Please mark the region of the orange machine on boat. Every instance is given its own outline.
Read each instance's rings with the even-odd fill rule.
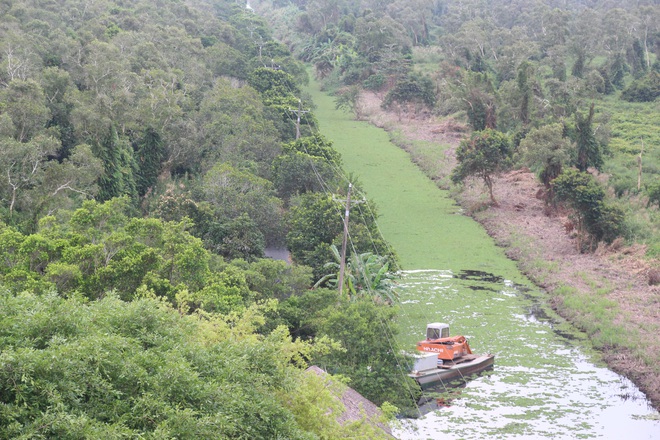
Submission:
[[[468,354],[472,354],[467,339],[463,336],[449,336],[449,325],[442,323],[432,323],[427,325],[426,339],[417,343],[417,350],[424,352],[436,353],[439,359],[446,361],[452,361]]]

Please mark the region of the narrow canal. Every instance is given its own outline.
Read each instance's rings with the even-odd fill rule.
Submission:
[[[477,223],[460,214],[460,209],[410,162],[408,155],[390,142],[387,133],[368,124],[351,120],[350,115],[334,109],[334,101],[312,84],[309,91],[318,107],[315,112],[321,124],[321,131],[342,155],[346,169],[358,176],[369,198],[378,205],[380,230],[398,253],[405,271],[399,287],[402,302],[400,348],[412,349],[417,340],[422,339],[427,322],[448,322],[454,334],[466,334],[474,351],[495,353],[495,369],[459,387],[440,389],[418,418],[404,420],[395,427],[395,436],[402,439],[480,439],[484,438],[557,439],[660,439],[660,416],[634,384],[604,367],[583,337],[555,315],[546,305],[545,296],[524,277]]]

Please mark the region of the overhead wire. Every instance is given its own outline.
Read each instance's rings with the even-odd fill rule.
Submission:
[[[383,238],[383,234],[374,212],[361,189],[356,188],[357,192],[362,196],[367,213],[363,212],[362,204],[356,204],[363,219],[369,217],[376,228],[377,233]],[[381,329],[392,353],[399,353],[403,351],[398,346],[391,326],[379,316]],[[310,165],[319,183],[322,190],[327,196],[331,197],[335,194],[330,191],[329,185],[324,179],[313,160],[314,155],[309,152],[303,142],[302,146],[305,152],[310,158]],[[395,356],[399,373],[403,379],[402,383],[407,387],[407,391],[421,416],[420,410],[415,399],[416,394],[409,386],[407,369],[401,364],[399,356]],[[344,170],[337,166],[326,154],[322,146],[317,143],[318,149],[324,156],[325,161],[340,180],[346,183],[351,183]],[[313,135],[321,135],[320,129],[311,124],[304,113],[301,117],[301,121],[305,121]],[[375,254],[379,253],[378,245],[370,230],[366,228],[368,236]],[[354,255],[360,256],[352,237],[349,232],[347,241]],[[397,254],[390,243],[383,239],[387,251],[392,256]],[[374,302],[377,296],[373,290],[373,285],[366,283],[367,290]],[[411,320],[399,302],[399,312],[406,318],[410,325]],[[361,275],[365,280],[369,277],[363,264],[357,268],[362,271]],[[343,211],[338,205],[336,209],[339,217],[343,219]],[[291,96],[296,96],[296,92],[286,85]],[[292,123],[297,123],[293,119],[292,111],[287,113]],[[318,137],[312,136],[315,142]]]
[[[379,320],[383,333],[386,337],[390,350],[394,353],[400,353],[400,348],[395,346],[396,340],[394,333],[387,323],[379,317]],[[348,177],[341,168],[337,167],[331,159],[326,157],[327,162],[330,163],[336,173],[344,182],[351,183]],[[407,370],[402,366],[398,356],[395,356],[399,373],[404,378],[403,383],[407,385],[410,383],[405,380],[407,377]],[[380,227],[369,203],[363,203],[367,208],[376,227],[379,234],[383,237]],[[378,254],[379,250],[369,228],[366,228],[374,253]],[[348,235],[348,242],[353,254],[359,257],[358,251],[350,233]],[[419,408],[415,399],[415,392],[408,387],[407,391],[421,416]],[[358,270],[362,270],[361,274],[364,280],[368,280],[368,276],[365,265],[358,265]],[[366,287],[373,301],[376,302],[376,295],[374,295],[373,287],[367,282]],[[388,252],[394,256],[394,251],[388,241],[382,240],[386,245]],[[356,190],[363,196],[363,200],[367,200],[360,188]],[[361,206],[363,204],[357,204],[361,214],[364,217]],[[319,129],[316,134],[321,134]],[[402,307],[398,310],[403,311]]]

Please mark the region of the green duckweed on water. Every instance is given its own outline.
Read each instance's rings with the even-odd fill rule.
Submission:
[[[660,439],[660,422],[644,397],[631,382],[600,365],[586,338],[554,314],[546,303],[546,296],[529,281],[477,223],[463,214],[447,193],[440,190],[411,162],[407,154],[390,142],[387,133],[364,122],[353,121],[348,113],[334,109],[334,99],[320,92],[313,82],[309,89],[318,108],[315,113],[321,124],[321,131],[342,155],[345,168],[357,176],[368,197],[378,206],[380,230],[399,255],[404,272],[399,282],[401,331],[396,343],[398,349],[413,350],[416,342],[424,337],[425,327],[428,322],[449,322],[454,334],[465,334],[474,352],[493,352],[496,356],[494,370],[466,383],[461,388],[438,390],[437,397],[450,402],[418,419],[404,421],[395,428],[395,436],[406,439],[437,438],[481,439],[486,438],[548,438],[557,439],[590,438],[624,438],[633,431],[639,438]]]
[[[439,190],[410,160],[408,154],[391,143],[386,132],[365,122],[351,120],[351,114],[334,109],[334,98],[323,93],[314,84],[308,89],[318,107],[314,113],[322,123],[322,133],[334,142],[334,146],[342,155],[344,165],[348,172],[358,175],[369,199],[375,201],[380,215],[378,221],[383,234],[397,251],[404,269],[448,269],[458,272],[464,270],[476,270],[496,274],[507,274],[512,281],[529,284],[513,263],[475,221],[461,214],[461,208],[444,192]]]

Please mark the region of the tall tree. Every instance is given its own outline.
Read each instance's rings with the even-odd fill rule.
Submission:
[[[48,165],[48,156],[54,154],[58,146],[57,140],[51,137],[38,136],[28,142],[20,142],[10,138],[0,139],[0,180],[4,184],[0,186],[0,193],[8,203],[8,214],[10,218],[29,190],[43,184],[45,170]],[[26,197],[25,202],[30,200]]]
[[[495,129],[497,126],[496,111],[497,107],[496,92],[491,80],[486,73],[467,73],[464,79],[457,84],[458,94],[460,98],[464,103],[464,107],[467,113],[469,123],[475,131],[479,131],[487,129]]]
[[[109,125],[106,135],[102,142],[94,145],[93,152],[102,162],[104,171],[98,178],[99,192],[99,200],[106,201],[112,198],[122,195],[121,154],[118,135],[114,125]]]
[[[520,143],[519,150],[523,155],[525,163],[537,174],[548,192],[546,201],[552,200],[552,191],[551,182],[560,175],[563,169],[570,164],[571,143],[568,139],[564,137],[564,127],[560,124],[550,124],[530,131]]]
[[[576,164],[577,168],[581,171],[586,171],[588,167],[593,167],[597,169],[601,168],[603,164],[602,149],[600,144],[595,136],[593,125],[594,113],[594,104],[592,104],[586,117],[580,112],[575,112],[575,140],[577,153]]]
[[[17,79],[10,82],[7,88],[0,93],[0,99],[4,104],[4,111],[10,116],[14,126],[14,131],[13,135],[15,139],[21,142],[26,142],[36,135],[43,131],[50,116],[43,90],[39,84],[33,80],[19,80]]]
[[[227,163],[223,163],[215,166],[205,174],[202,188],[205,199],[213,206],[217,217],[227,221],[236,219],[243,214],[247,214],[255,223],[263,234],[268,245],[277,244],[281,241],[283,233],[282,226],[282,211],[281,200],[276,198],[272,183],[249,172],[238,169]]]
[[[61,146],[58,155],[58,159],[62,160],[69,156],[76,143],[75,133],[71,119],[71,111],[73,107],[73,103],[70,96],[73,91],[73,84],[69,73],[57,67],[47,67],[42,73],[42,86],[51,117],[47,124],[48,127],[55,127],[59,132],[59,137],[61,142]]]
[[[481,178],[488,189],[491,201],[494,205],[498,205],[493,193],[493,176],[504,169],[510,156],[510,142],[507,136],[500,132],[493,130],[487,129],[479,132],[475,132],[469,140],[462,141],[456,152],[456,156],[459,164],[452,172],[451,178],[453,182],[457,183],[462,182],[469,177],[476,177]]]
[[[525,60],[518,68],[517,85],[520,96],[519,113],[520,120],[525,126],[529,124],[531,118],[532,90],[529,77],[532,70],[531,64]]]
[[[154,129],[150,127],[145,130],[144,134],[137,147],[136,156],[136,160],[138,168],[136,179],[137,192],[139,196],[144,196],[155,184],[161,169],[161,163],[164,158],[164,147],[159,133]]]

